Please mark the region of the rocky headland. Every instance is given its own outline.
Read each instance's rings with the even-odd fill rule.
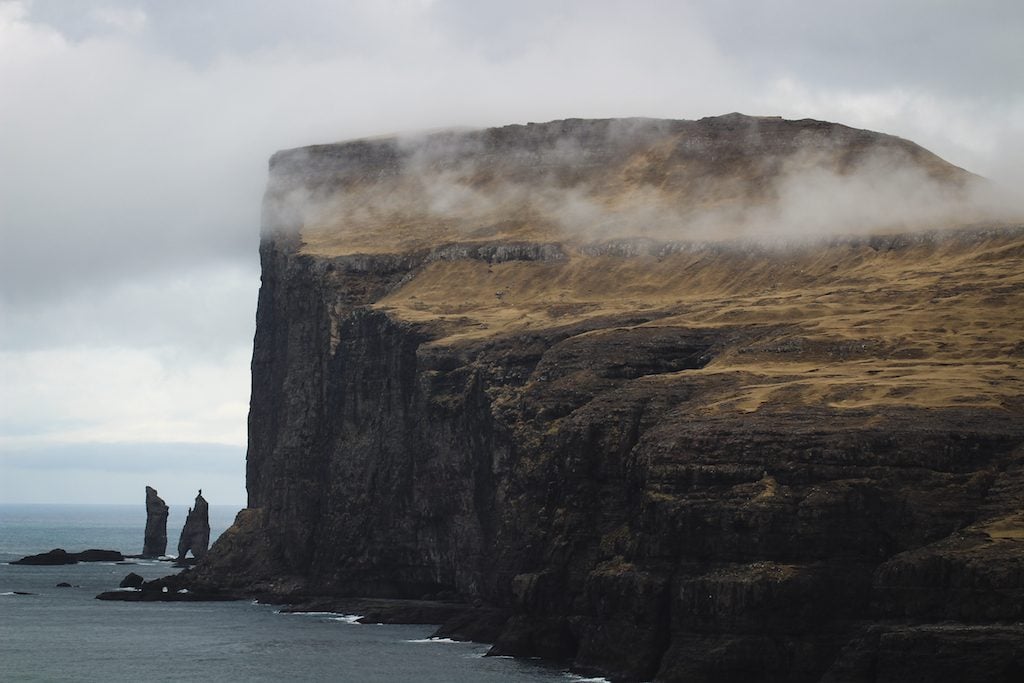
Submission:
[[[147,593],[250,595],[310,606],[370,605],[366,598],[449,604],[444,634],[494,641],[493,653],[552,658],[616,680],[705,681],[1018,681],[1024,653],[1024,228],[986,219],[972,200],[983,181],[905,140],[828,123],[730,115],[695,121],[573,121],[318,146],[275,154],[265,202],[247,466],[248,506],[197,566]]]

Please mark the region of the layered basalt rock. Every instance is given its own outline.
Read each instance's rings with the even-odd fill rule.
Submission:
[[[165,502],[159,497],[156,489],[146,486],[146,507],[147,517],[144,535],[143,558],[157,558],[166,554],[167,540],[167,521],[169,509]]]
[[[493,653],[564,659],[576,669],[624,680],[1009,680],[1022,664],[1021,592],[1024,588],[1024,459],[1022,330],[1024,230],[1007,226],[818,240],[785,246],[624,235],[595,239],[539,228],[528,218],[474,232],[427,215],[421,222],[430,239],[454,229],[459,239],[430,245],[411,234],[369,251],[326,218],[325,205],[357,221],[371,218],[381,189],[398,188],[425,157],[435,173],[466,172],[463,185],[487,189],[506,176],[529,184],[529,170],[613,203],[650,188],[696,198],[695,177],[730,183],[701,199],[772,198],[772,175],[808,144],[842,170],[872,146],[896,146],[920,169],[959,192],[969,176],[905,141],[828,124],[724,117],[696,122],[659,122],[621,143],[605,122],[565,122],[485,131],[418,148],[390,140],[308,148],[274,156],[265,220],[247,461],[248,507],[183,583],[192,589],[272,594],[292,601],[349,597],[456,599],[482,606],[478,623],[462,612],[444,632],[495,639]],[[300,191],[318,203],[314,213],[282,201]],[[473,156],[472,174],[443,154]]]

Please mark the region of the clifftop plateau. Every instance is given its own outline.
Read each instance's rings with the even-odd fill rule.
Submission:
[[[248,507],[188,575],[192,587],[268,594],[293,602],[328,597],[442,599],[481,604],[479,615],[446,625],[445,633],[494,639],[494,652],[564,659],[576,669],[624,680],[1013,680],[1024,668],[1024,361],[1024,227],[993,220],[979,201],[986,183],[906,140],[823,122],[733,115],[693,121],[577,120],[316,146],[274,154],[265,202],[247,467]]]
[[[982,217],[967,198],[982,186],[981,180],[907,140],[831,123],[732,114],[693,121],[647,119],[569,120],[469,131],[456,131],[322,145],[279,152],[271,158],[271,179],[265,201],[265,230],[302,232],[305,253],[326,256],[354,253],[402,252],[451,242],[552,241],[576,243],[623,237],[646,237],[663,240],[696,240],[801,238],[809,234],[845,234],[949,225]]]

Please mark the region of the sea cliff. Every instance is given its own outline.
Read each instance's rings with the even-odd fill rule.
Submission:
[[[263,269],[253,355],[246,508],[190,575],[192,585],[300,600],[334,596],[449,600],[478,605],[483,628],[464,615],[448,632],[491,634],[495,653],[563,659],[577,670],[629,681],[1014,680],[1024,665],[1024,368],[1024,229],[979,222],[971,209],[945,211],[953,226],[934,218],[935,196],[960,207],[979,180],[905,140],[827,123],[730,115],[697,121],[573,121],[326,145],[278,153],[271,162],[260,251]],[[927,190],[925,208],[887,225],[827,221],[794,202],[794,183],[815,179],[811,192],[858,192],[863,201],[908,177]],[[788,232],[785,222],[818,226],[818,231]]]

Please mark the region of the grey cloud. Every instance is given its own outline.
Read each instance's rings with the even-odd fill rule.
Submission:
[[[172,56],[200,68],[205,68],[218,59],[235,55],[248,55],[284,48],[290,52],[312,56],[343,53],[365,53],[381,47],[379,27],[375,25],[372,3],[346,3],[343,7],[331,0],[305,0],[300,3],[283,3],[272,0],[249,0],[242,6],[230,0],[112,0],[102,3],[80,2],[73,0],[34,0],[31,7],[32,20],[54,27],[73,40],[80,41],[107,37],[118,32],[118,27],[105,20],[101,10],[142,11],[148,19],[140,35],[154,51]]]
[[[1019,96],[1024,75],[1024,3],[997,0],[913,0],[905,1],[867,0],[855,3],[833,0],[811,3],[788,0],[761,2],[746,0],[723,0],[690,4],[724,52],[743,62],[758,75],[773,77],[786,75],[829,87],[839,84],[852,88],[910,87],[927,89],[954,95],[999,100]]]
[[[222,356],[250,343],[255,323],[256,291],[259,285],[258,263],[251,262],[232,267],[224,264],[168,270],[101,286],[77,286],[64,296],[45,301],[6,303],[0,298],[0,348],[17,351],[75,346],[101,347],[112,346],[163,349],[173,348],[194,358]]]

